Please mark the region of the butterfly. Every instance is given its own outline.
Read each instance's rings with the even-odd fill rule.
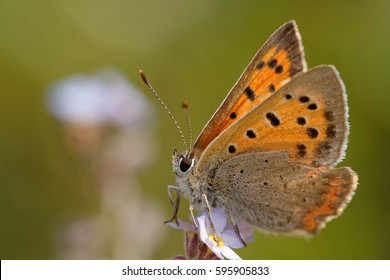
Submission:
[[[312,235],[318,233],[328,221],[340,215],[352,197],[357,186],[357,175],[350,167],[334,168],[344,157],[349,132],[347,99],[344,85],[335,67],[328,65],[318,66],[308,71],[305,59],[300,34],[294,20],[286,23],[276,30],[256,54],[220,106],[204,128],[192,147],[181,153],[174,152],[172,162],[174,172],[176,176],[176,185],[169,187],[178,193],[176,202],[170,197],[174,207],[174,215],[171,221],[176,220],[180,196],[188,199],[192,209],[202,210],[221,207],[229,216],[234,225],[236,220],[244,221],[266,232],[277,233]]]

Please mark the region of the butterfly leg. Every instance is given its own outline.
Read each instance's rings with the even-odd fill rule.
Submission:
[[[196,229],[197,231],[198,229],[198,227],[197,222],[194,215],[194,208],[192,204],[191,204],[189,208],[189,209],[193,223]]]
[[[205,204],[208,216],[210,222],[210,226],[212,231],[212,235],[213,235],[215,240],[217,240],[219,239],[216,233],[214,222],[212,215],[212,211],[206,195],[204,193],[202,196],[203,201]]]
[[[229,207],[227,207],[229,218],[231,222],[235,233],[241,242],[244,246],[245,248],[247,244],[246,243],[242,237],[241,235],[238,227],[233,216],[232,217],[231,211]]]
[[[168,193],[169,198],[174,211],[173,212],[173,217],[169,220],[165,221],[165,223],[169,223],[170,222],[175,221],[176,224],[179,225],[177,220],[177,216],[179,208],[180,200],[180,194],[179,190],[177,186],[168,185],[167,187]],[[172,190],[176,192],[176,200],[174,200],[171,192]]]

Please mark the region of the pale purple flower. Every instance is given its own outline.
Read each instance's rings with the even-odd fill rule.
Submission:
[[[116,70],[107,68],[91,74],[76,74],[57,81],[49,87],[46,97],[46,103],[51,113],[59,120],[64,133],[64,139],[84,170],[83,173],[94,188],[87,188],[97,193],[93,195],[99,203],[99,211],[94,215],[79,219],[62,227],[57,242],[61,257],[83,259],[144,259],[151,258],[158,246],[161,246],[165,233],[158,222],[162,211],[158,202],[147,199],[142,193],[142,187],[138,182],[138,172],[151,163],[157,153],[153,135],[153,110],[146,98],[126,77]]]
[[[52,114],[61,120],[66,122],[78,124],[94,126],[101,125],[114,125],[118,127],[127,127],[140,124],[151,121],[152,109],[141,92],[133,85],[118,71],[110,68],[105,68],[93,74],[76,74],[61,80],[51,85],[48,91],[47,100],[48,107]]]
[[[222,209],[218,208],[212,208],[212,214],[215,230],[215,232],[212,231],[209,219],[207,212],[203,211],[196,219],[198,230],[195,226],[182,221],[178,219],[178,224],[171,222],[167,224],[174,228],[184,230],[186,233],[191,232],[195,232],[200,238],[203,243],[220,259],[241,259],[231,248],[242,248],[244,245],[235,232],[231,223],[227,224],[226,219],[226,215]],[[253,227],[247,225],[243,222],[239,221],[237,226],[244,241],[247,242],[253,241]]]
[[[174,222],[169,222],[165,224],[173,228],[185,231],[186,232],[191,232],[195,233],[196,231],[196,227],[192,224],[190,224],[186,222],[184,222],[179,219],[177,220],[177,224]]]
[[[224,211],[220,208],[212,208],[212,214],[215,230],[214,234],[211,228],[209,218],[205,211],[202,212],[200,216],[196,218],[199,229],[200,238],[219,258],[236,259],[242,259],[230,248],[240,248],[244,247],[244,245],[237,235],[233,228],[232,224],[226,224],[226,215]],[[253,241],[253,228],[244,224],[241,221],[238,225],[242,238],[246,241]]]

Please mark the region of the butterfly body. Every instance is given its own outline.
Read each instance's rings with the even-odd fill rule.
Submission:
[[[352,197],[357,185],[357,176],[349,167],[333,168],[337,163],[341,161],[345,153],[349,130],[348,121],[348,110],[345,89],[337,71],[333,66],[320,66],[307,71],[299,33],[295,22],[288,22],[278,29],[258,52],[212,118],[208,122],[192,148],[181,154],[174,153],[172,163],[179,195],[186,197],[195,209],[203,210],[208,202],[211,207],[223,208],[232,218],[245,221],[267,232],[282,233],[314,234],[324,227],[326,223],[340,214]]]

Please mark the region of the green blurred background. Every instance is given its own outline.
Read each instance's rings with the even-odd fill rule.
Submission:
[[[158,145],[157,159],[153,165],[139,174],[145,197],[159,201],[166,210],[161,216],[161,231],[167,231],[167,238],[155,252],[153,258],[164,259],[183,251],[181,232],[166,227],[162,222],[170,216],[171,212],[165,186],[174,183],[170,162],[173,147],[182,148],[182,144],[175,128],[167,115],[142,84],[138,76],[138,69],[144,69],[155,87],[179,121],[184,124],[180,104],[183,99],[189,100],[194,134],[198,134],[220,103],[254,54],[273,31],[286,21],[296,19],[301,32],[309,68],[323,63],[336,65],[346,85],[349,100],[351,132],[346,158],[339,166],[351,166],[359,175],[359,185],[356,195],[341,217],[331,222],[320,235],[312,239],[266,235],[256,232],[256,242],[236,252],[245,259],[390,259],[390,181],[388,176],[390,172],[390,0],[360,1],[235,1],[209,0],[187,1],[178,0],[152,1],[115,0],[109,1],[83,0],[79,1],[57,0],[1,0],[0,6],[0,259],[57,259],[58,255],[53,240],[53,233],[68,219],[97,211],[97,200],[86,186],[86,181],[78,165],[68,153],[58,129],[46,109],[44,103],[45,92],[49,84],[68,75],[81,72],[88,73],[107,65],[116,67],[143,90],[156,109],[159,122],[155,141]],[[182,205],[181,216],[187,220],[187,205]]]

